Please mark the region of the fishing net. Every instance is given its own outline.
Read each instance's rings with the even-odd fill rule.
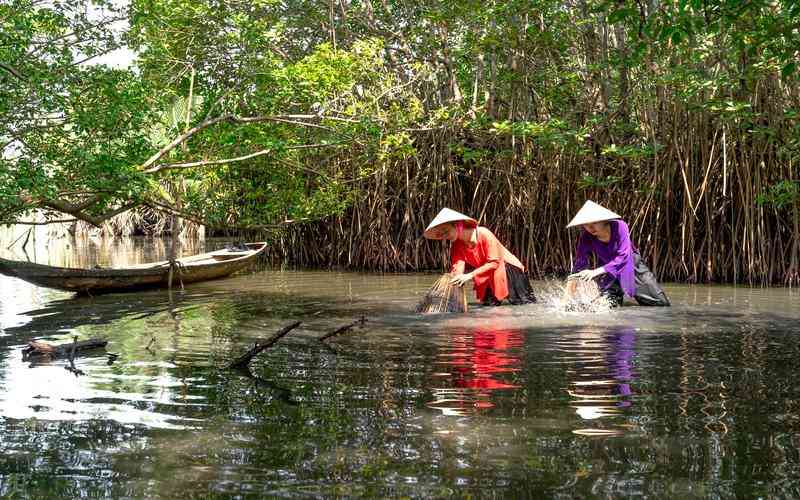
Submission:
[[[455,275],[448,273],[440,277],[427,292],[416,308],[416,312],[423,313],[459,312],[464,313],[468,311],[466,293],[463,286],[454,285],[450,283]]]

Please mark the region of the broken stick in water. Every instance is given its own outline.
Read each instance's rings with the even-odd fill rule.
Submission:
[[[318,338],[319,341],[323,341],[327,339],[335,336],[345,332],[356,326],[363,326],[367,321],[364,315],[362,315],[361,318],[349,324],[343,326]]]
[[[275,344],[278,340],[300,325],[300,320],[284,327],[262,344],[255,343],[254,347],[249,350],[228,366],[229,369],[234,369],[247,367],[252,359],[261,352]]]
[[[69,352],[69,358],[68,358],[70,365],[69,367],[65,367],[66,370],[70,371],[76,375],[76,376],[85,375],[83,371],[77,368],[74,363],[74,359],[76,350],[77,341],[78,337],[76,335],[73,339],[73,343]]]

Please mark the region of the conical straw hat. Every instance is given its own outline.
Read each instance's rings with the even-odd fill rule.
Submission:
[[[478,225],[476,220],[454,210],[444,207],[431,222],[426,229],[424,233],[424,238],[437,240],[442,238],[433,230],[437,227],[443,224],[452,222],[463,221],[465,225],[474,227]]]
[[[616,219],[620,219],[621,216],[592,201],[587,200],[583,206],[567,226],[567,228],[591,223]]]

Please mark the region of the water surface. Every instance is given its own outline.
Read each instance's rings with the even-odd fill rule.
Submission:
[[[152,291],[81,298],[0,276],[0,497],[193,497],[465,496],[730,498],[800,496],[800,392],[795,382],[800,356],[800,294],[795,290],[700,286],[666,286],[672,309],[626,307],[603,314],[560,313],[545,305],[473,309],[468,315],[415,315],[412,308],[437,276],[430,274],[389,275],[272,269],[263,264],[252,272],[219,281],[189,285],[184,292]],[[73,338],[106,337],[109,351],[120,355],[113,363],[101,352],[75,360],[82,377],[66,370],[67,360],[33,364],[22,359],[20,348],[31,339],[70,343]],[[138,262],[162,257],[165,246],[139,240],[121,245],[86,244],[59,250],[84,264]],[[293,320],[303,324],[253,361],[250,374],[225,369],[231,360]],[[367,324],[322,343],[316,338],[363,315]],[[35,260],[58,260],[54,247],[33,256]],[[186,250],[202,251],[203,243]]]

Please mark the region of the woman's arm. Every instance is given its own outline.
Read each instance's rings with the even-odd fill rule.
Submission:
[[[465,263],[466,259],[463,250],[463,245],[459,242],[454,242],[451,249],[451,273],[457,276],[462,275],[465,269]]]
[[[502,259],[502,250],[499,242],[492,232],[484,228],[478,228],[478,244],[484,246],[485,252],[487,258],[486,262],[474,270],[471,274],[474,276],[479,276],[488,273],[494,272],[499,266]]]
[[[576,254],[572,270],[573,274],[588,268],[588,260],[591,253],[591,244],[589,240],[590,236],[586,231],[582,230],[580,231],[576,248]]]
[[[601,267],[606,273],[610,274],[616,278],[618,278],[627,262],[633,258],[633,251],[627,224],[621,220],[616,220],[617,234],[616,254],[614,258]]]
[[[483,247],[487,260],[486,262],[469,273],[465,274],[457,273],[451,282],[458,285],[462,285],[468,281],[473,279],[477,276],[492,272],[499,267],[499,265],[502,260],[502,251],[499,242],[493,234],[488,229],[482,228],[477,228],[477,244]]]

